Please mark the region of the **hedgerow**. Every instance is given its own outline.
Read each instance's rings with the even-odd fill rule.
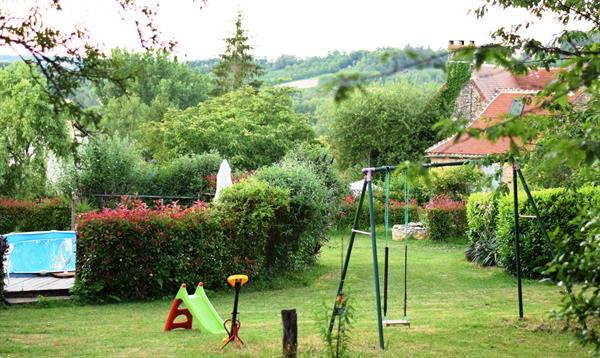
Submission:
[[[70,204],[67,200],[59,198],[46,198],[33,201],[13,199],[0,198],[0,234],[21,231],[69,230],[71,214]]]
[[[547,189],[531,192],[552,242],[554,249],[560,248],[559,255],[571,252],[578,252],[581,242],[576,238],[581,236],[573,234],[580,229],[575,220],[585,208],[600,206],[600,188],[594,187],[590,187],[575,191],[566,190],[562,188]],[[537,278],[541,277],[543,269],[552,259],[550,250],[535,219],[522,218],[519,225],[520,237],[521,264],[522,274],[527,277]],[[499,201],[497,223],[498,257],[499,262],[509,273],[516,274],[514,239],[514,218],[513,199],[511,195],[504,197]],[[533,215],[533,210],[526,198],[526,193],[520,193],[519,210],[519,215]]]
[[[474,193],[470,195],[468,199],[466,212],[468,229],[467,230],[467,236],[469,243],[465,255],[468,260],[472,261],[484,266],[491,266],[496,265],[497,256],[496,224],[498,195],[494,193],[485,193]]]

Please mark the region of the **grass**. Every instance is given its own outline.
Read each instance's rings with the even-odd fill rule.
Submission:
[[[574,343],[572,333],[562,331],[562,326],[550,318],[548,312],[559,304],[560,294],[555,286],[525,279],[523,288],[525,320],[519,322],[516,295],[516,280],[497,268],[479,268],[463,260],[463,244],[438,244],[427,242],[411,242],[409,252],[409,291],[408,314],[412,324],[410,329],[402,327],[384,328],[387,350],[382,352],[378,348],[370,243],[368,238],[359,237],[355,245],[345,288],[355,312],[350,350],[352,356],[425,357],[485,356],[504,357],[563,357],[584,356],[586,351]],[[51,302],[0,309],[0,357],[41,356],[242,356],[281,356],[281,309],[297,308],[298,314],[299,348],[301,356],[317,356],[325,349],[320,336],[321,327],[326,326],[325,315],[333,301],[340,273],[340,235],[334,235],[322,254],[320,264],[299,278],[292,279],[277,288],[254,288],[250,285],[242,290],[240,305],[242,327],[239,334],[247,343],[243,348],[227,348],[224,352],[219,349],[223,337],[205,334],[197,330],[177,330],[166,333],[162,330],[170,305],[170,299],[148,302],[82,306],[66,302]],[[403,242],[391,242],[391,259],[390,318],[402,318],[402,272]],[[225,318],[230,314],[233,296],[232,292],[207,292],[218,313]],[[378,243],[381,255],[384,244],[381,239]]]

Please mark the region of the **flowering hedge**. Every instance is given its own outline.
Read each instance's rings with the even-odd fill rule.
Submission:
[[[467,225],[466,214],[466,206],[464,202],[460,201],[455,201],[447,197],[434,197],[425,205],[423,215],[423,221],[428,231],[429,238],[438,241],[447,241],[452,239],[464,237]]]
[[[174,293],[183,282],[193,285],[202,280],[209,288],[223,287],[227,276],[235,273],[267,278],[273,274],[303,267],[314,262],[317,254],[312,246],[316,237],[309,225],[290,226],[290,222],[312,220],[312,216],[303,219],[304,212],[294,210],[291,189],[273,185],[255,178],[250,178],[223,190],[218,202],[209,206],[200,201],[187,209],[174,204],[151,208],[139,201],[121,203],[116,209],[86,214],[79,216],[77,248],[77,272],[74,293],[84,299],[93,301],[112,300],[133,300],[160,297]]]
[[[137,202],[132,206],[121,204],[117,209],[83,214],[79,219],[77,245],[77,273],[74,293],[82,298],[95,300],[114,299],[124,299],[128,300],[158,297],[171,293],[183,282],[193,285],[200,281],[205,282],[208,287],[216,287],[222,282],[225,275],[225,242],[220,232],[218,223],[211,214],[206,204],[199,202],[189,208],[182,208],[174,204],[151,209],[143,203]]]
[[[46,198],[33,201],[27,200],[0,198],[0,234],[21,231],[69,230],[70,226],[70,205],[66,200],[58,198]]]

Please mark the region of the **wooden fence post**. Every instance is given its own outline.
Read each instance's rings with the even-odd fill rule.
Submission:
[[[282,310],[281,312],[283,327],[283,356],[287,358],[295,358],[297,355],[297,316],[295,308],[290,310]]]

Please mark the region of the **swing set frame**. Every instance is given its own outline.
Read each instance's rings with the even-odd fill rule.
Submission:
[[[346,253],[342,268],[341,275],[337,291],[336,298],[343,294],[343,290],[356,234],[369,235],[371,239],[377,318],[377,324],[380,350],[385,348],[383,328],[384,320],[382,314],[376,235],[373,196],[373,187],[372,182],[374,174],[381,173],[390,173],[400,166],[390,166],[370,167],[361,169],[364,176],[363,184],[357,209],[355,215]],[[519,319],[523,319],[522,284],[519,235],[518,180],[520,180],[527,197],[529,203],[533,209],[534,215],[553,258],[556,256],[538,209],[528,187],[518,161],[512,160],[512,173],[514,217],[514,234],[515,256],[517,276],[517,288]],[[358,226],[360,215],[367,191],[368,197],[370,228],[370,232],[359,230]],[[460,166],[477,163],[466,160],[462,161],[431,163],[423,164],[423,168],[430,168]],[[405,274],[404,307],[404,321],[406,321],[406,295],[407,243],[405,242]],[[335,325],[336,313],[335,302],[329,326],[330,335]],[[405,204],[405,241],[408,239],[407,224],[407,208]],[[387,264],[384,280],[384,288],[387,293]],[[387,314],[387,295],[385,295],[384,310]],[[407,184],[405,184],[405,203],[408,196]],[[386,241],[386,262],[388,254]],[[388,197],[386,192],[386,211]],[[570,292],[570,287],[565,288]]]

